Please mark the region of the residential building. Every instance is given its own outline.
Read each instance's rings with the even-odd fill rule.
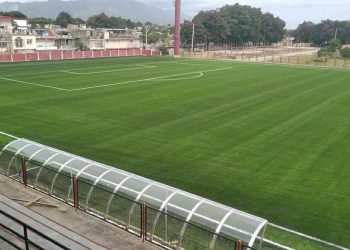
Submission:
[[[59,50],[67,50],[69,51],[76,50],[76,38],[74,38],[71,34],[68,29],[50,29],[51,34],[56,37],[55,44]]]
[[[34,35],[14,34],[12,35],[11,36],[11,43],[12,41],[11,51],[17,53],[28,53],[35,52],[37,48],[36,47],[36,36]]]
[[[29,24],[27,19],[13,19],[14,25],[15,23],[15,28],[17,33],[26,34],[28,34],[29,28]]]
[[[142,48],[141,37],[141,32],[135,30],[125,29],[100,29],[102,30],[97,30],[97,32],[103,34],[103,37],[105,41],[105,49],[121,49],[138,48]]]
[[[14,31],[13,30],[12,18],[7,16],[0,16],[0,34],[10,34]]]
[[[11,36],[12,35],[6,34],[1,34],[0,32],[0,53],[7,53],[11,52],[12,45]]]
[[[87,48],[91,50],[122,49],[138,48],[142,48],[142,43],[140,42],[141,36],[141,32],[136,30],[124,29],[99,29],[85,28],[73,26],[70,26],[69,32],[83,44]]]

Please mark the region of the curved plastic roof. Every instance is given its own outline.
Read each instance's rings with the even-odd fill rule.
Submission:
[[[108,187],[109,190],[113,190],[114,193],[131,197],[138,202],[145,202],[161,211],[165,210],[182,218],[189,222],[202,225],[214,232],[232,237],[236,239],[240,239],[246,244],[251,247],[256,246],[256,242],[257,238],[263,237],[264,230],[267,224],[266,220],[218,203],[195,195],[142,177],[125,171],[70,154],[60,150],[43,145],[24,139],[16,139],[3,148],[3,151],[12,153],[19,156],[25,156],[30,161],[39,162],[41,165],[56,169],[59,172],[63,172],[83,178],[96,185]],[[180,233],[184,235],[186,228],[185,223]],[[56,179],[54,176],[51,186],[53,189]],[[89,191],[87,202],[89,200],[92,190]],[[36,180],[39,178],[41,171],[39,171]],[[215,237],[212,243],[215,244]]]

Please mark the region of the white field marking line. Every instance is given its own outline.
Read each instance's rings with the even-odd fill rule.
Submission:
[[[68,71],[75,71],[84,70],[97,69],[114,68],[124,68],[122,67],[129,68],[127,67],[131,68],[128,66],[136,66],[147,67],[150,65],[142,64],[133,64],[123,65],[115,64],[117,65],[109,66],[100,66],[96,67],[80,68],[75,68],[67,70]],[[66,70],[58,70],[60,71],[56,71],[59,72],[64,71]]]
[[[19,138],[13,135],[0,131],[0,134],[7,136],[14,139],[19,139]]]
[[[179,78],[171,79],[164,78],[162,79],[157,79],[153,81],[172,81],[185,80],[199,78],[203,76],[205,74],[202,72],[197,72],[193,74],[198,74],[198,75],[190,77]]]
[[[7,75],[3,75],[7,77],[18,76],[33,75],[41,74],[52,73],[57,72],[61,72],[56,70],[54,71],[47,71],[43,72],[29,73],[15,74]]]
[[[32,73],[27,73],[15,74],[3,75],[6,77],[18,76],[33,75],[43,74],[52,73],[60,73],[66,70],[56,70],[54,71],[48,71]],[[107,68],[112,68],[117,66],[115,65],[113,66],[107,66],[93,67],[87,68],[81,69],[83,68],[75,69],[71,69],[70,71],[84,70],[89,69]],[[129,65],[124,65],[127,66],[145,66],[149,67],[151,65],[143,64],[131,64]],[[123,65],[119,65],[120,67],[118,68],[122,68]]]
[[[85,90],[99,88],[112,86],[116,85],[120,85],[132,83],[147,81],[151,81],[166,78],[180,76],[188,75],[190,74],[211,72],[225,70],[231,69],[234,67],[227,67],[223,68],[215,69],[203,71],[199,71],[187,73],[177,74],[165,76],[163,76],[151,78],[142,79],[138,80],[128,81],[116,83],[107,84],[94,86],[82,88],[80,88],[68,90],[66,91],[72,91],[70,92]]]
[[[275,242],[267,239],[263,239],[263,242],[267,242],[267,243],[282,249],[289,250],[296,250],[294,249],[289,247]]]
[[[61,72],[70,74],[81,75],[87,75],[96,74],[112,72],[117,72],[130,71],[134,70],[143,69],[155,68],[158,66],[142,66],[144,67],[129,68],[123,69],[107,70],[99,71],[84,73],[80,73],[72,71],[65,70],[61,70]]]
[[[197,66],[195,65],[202,66],[214,66],[210,64],[198,63],[191,63],[180,61],[171,61],[169,62],[159,62],[149,63],[152,64],[179,64],[188,65]]]
[[[44,85],[35,83],[28,82],[24,81],[16,80],[13,79],[0,77],[0,79],[8,81],[12,81],[13,82],[25,84],[37,86],[42,87],[58,90],[63,91],[70,91],[67,89],[57,87]]]
[[[322,240],[318,238],[301,233],[284,227],[271,223],[269,223],[267,224],[278,229],[303,237],[317,242],[343,250],[350,250],[347,248],[342,246],[326,241]]]
[[[200,60],[214,61],[228,63],[233,63],[231,64],[238,63],[244,63],[249,64],[249,63],[253,64],[264,65],[273,65],[288,66],[298,68],[302,68],[306,69],[311,68],[329,70],[348,71],[350,71],[350,68],[344,68],[327,66],[317,65],[309,65],[281,63],[266,62],[248,61],[241,60],[225,59],[205,59],[207,58],[199,59],[187,57],[183,57],[183,59],[194,61],[202,61]]]
[[[124,67],[129,66],[147,66],[149,65],[141,64],[135,64],[123,65],[115,64],[117,65],[109,66],[100,66],[96,67],[80,68],[70,69],[70,71],[86,70],[94,69],[98,69],[103,68],[101,69],[110,68],[122,68],[124,65]]]

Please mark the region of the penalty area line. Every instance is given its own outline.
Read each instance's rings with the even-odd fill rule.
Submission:
[[[38,86],[41,87],[53,89],[63,91],[69,91],[69,90],[62,88],[51,86],[49,86],[41,84],[34,83],[18,80],[8,78],[0,77],[0,79],[7,81],[9,81],[19,83],[30,85]]]
[[[134,70],[145,69],[155,68],[158,66],[148,66],[144,65],[146,66],[140,67],[131,68],[121,69],[109,70],[97,71],[85,73],[80,73],[69,70],[61,70],[60,72],[71,74],[78,75],[85,75],[98,74],[112,72],[117,72],[130,71]]]
[[[156,79],[152,81],[173,81],[186,80],[199,78],[203,76],[205,74],[202,72],[195,72],[197,73],[192,73],[197,75],[193,76],[185,77],[182,78],[168,79],[165,77],[160,79]]]
[[[169,75],[165,76],[162,76],[151,78],[142,79],[138,80],[128,81],[116,83],[107,84],[101,85],[75,89],[67,90],[72,92],[86,90],[100,88],[118,85],[141,82],[147,81],[160,80],[166,78],[181,76],[197,74],[203,74],[203,73],[219,71],[232,69],[234,67],[224,67],[226,68],[212,69],[213,70],[198,71],[186,73]]]

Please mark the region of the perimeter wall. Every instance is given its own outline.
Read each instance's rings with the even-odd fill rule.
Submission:
[[[104,50],[82,51],[53,51],[45,52],[23,53],[0,54],[0,63],[14,62],[37,61],[71,60],[78,59],[101,58],[126,57],[124,56],[160,56],[162,52],[158,51],[145,49],[114,49],[112,50]]]

